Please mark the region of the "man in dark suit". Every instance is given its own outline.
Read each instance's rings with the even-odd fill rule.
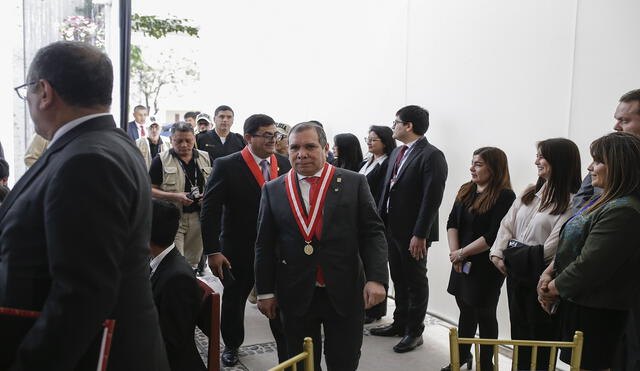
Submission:
[[[141,105],[139,105],[134,108],[133,116],[135,120],[130,122],[127,125],[127,133],[132,140],[134,141],[147,135],[146,130],[146,120],[148,115],[148,111],[146,107]]]
[[[277,306],[281,311],[289,356],[301,353],[304,336],[313,337],[316,369],[320,370],[320,360],[322,353],[321,325],[324,329],[326,362],[330,370],[357,370],[362,340],[364,309],[383,301],[388,277],[386,244],[383,225],[376,211],[374,202],[364,176],[344,169],[339,169],[325,162],[329,147],[324,130],[316,124],[307,122],[293,126],[289,136],[290,161],[294,170],[263,186],[259,217],[255,268],[259,310],[269,318],[275,318]]]
[[[203,294],[195,278],[194,271],[175,247],[174,239],[178,229],[180,218],[180,212],[176,206],[169,202],[160,200],[153,200],[152,222],[150,244],[151,254],[153,258],[150,263],[152,271],[151,278],[153,296],[158,312],[161,330],[170,366],[172,371],[195,370],[207,370],[195,345],[194,331],[201,308]]]
[[[39,50],[33,60],[28,75],[25,97],[37,133],[50,141],[49,148],[19,181],[0,208],[0,306],[41,312],[40,316],[26,326],[13,318],[0,318],[0,369],[25,370],[91,370],[96,368],[105,319],[115,319],[115,327],[108,364],[110,370],[169,370],[149,280],[149,238],[151,215],[150,185],[142,157],[131,139],[115,125],[110,109],[113,78],[112,64],[107,55],[91,45],[78,42],[56,42]]]
[[[245,147],[246,142],[241,134],[230,132],[234,119],[234,113],[230,106],[223,105],[216,108],[214,115],[214,130],[209,130],[197,136],[197,148],[208,152],[212,162],[219,158],[240,151]]]
[[[385,336],[403,336],[402,340],[392,349],[399,353],[410,351],[423,343],[422,335],[428,300],[428,280],[426,274],[427,250],[431,243],[438,240],[438,209],[441,203],[447,175],[447,165],[443,153],[428,142],[424,135],[429,127],[429,113],[421,107],[412,105],[404,107],[397,112],[393,127],[393,138],[405,143],[392,152],[378,209],[386,225],[387,237],[389,248],[389,264],[394,285],[396,306],[394,313],[394,321],[391,325],[370,330],[372,335]]]
[[[276,133],[275,121],[269,116],[262,114],[249,116],[244,125],[244,135],[248,144],[242,151],[217,159],[213,166],[213,172],[207,183],[201,215],[202,233],[205,253],[208,257],[209,264],[214,274],[222,279],[225,286],[222,299],[221,329],[225,347],[222,356],[222,361],[225,366],[234,366],[238,361],[238,349],[244,339],[244,312],[247,298],[254,285],[254,248],[256,236],[256,226],[262,186],[268,181],[276,178],[291,168],[287,158],[275,153]],[[270,321],[272,332],[277,343],[279,359],[283,362],[287,357],[286,348],[279,320],[275,319]],[[235,280],[224,276],[224,267],[229,268]]]

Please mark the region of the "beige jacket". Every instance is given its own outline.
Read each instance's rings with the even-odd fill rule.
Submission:
[[[136,145],[141,152],[146,164],[148,170],[149,169],[152,161],[149,143],[146,137],[143,137],[136,140]],[[160,150],[159,148],[159,153],[167,151],[172,147],[168,138],[161,136],[160,135],[159,139],[162,143]]]
[[[162,152],[158,155],[161,159],[163,170],[163,180],[160,188],[162,191],[175,193],[184,192],[185,186],[185,175],[182,167],[176,158],[169,152],[172,152],[167,150]],[[206,151],[196,150],[199,155],[196,159],[196,164],[202,173],[206,182],[209,177],[212,169],[209,155]],[[182,205],[178,203],[175,203],[179,210],[182,210]]]

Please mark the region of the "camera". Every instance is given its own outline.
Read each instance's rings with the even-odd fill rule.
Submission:
[[[203,196],[200,192],[198,187],[196,186],[195,186],[191,188],[191,192],[186,195],[186,197],[195,202],[202,198]]]

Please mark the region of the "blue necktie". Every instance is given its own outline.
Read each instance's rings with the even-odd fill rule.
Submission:
[[[260,165],[265,182],[266,182],[270,180],[270,175],[269,162],[266,160],[262,160],[260,163]]]

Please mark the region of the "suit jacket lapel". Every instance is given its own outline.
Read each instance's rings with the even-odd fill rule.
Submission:
[[[0,223],[4,216],[9,209],[22,192],[42,171],[46,166],[51,156],[63,148],[72,140],[83,133],[94,130],[100,130],[115,126],[115,122],[111,116],[100,116],[81,124],[59,138],[54,143],[51,147],[47,148],[40,158],[22,177],[10,192],[6,199],[0,207]]]
[[[334,175],[329,184],[325,199],[324,204],[322,219],[323,223],[322,228],[322,239],[326,234],[326,227],[329,223],[335,210],[338,203],[340,197],[342,193],[340,191],[342,187],[342,171],[340,168],[336,168]]]
[[[396,178],[396,181],[401,178],[401,177],[410,164],[415,158],[421,150],[427,143],[427,141],[425,137],[419,138],[416,142],[408,155],[408,156],[404,163],[400,169],[398,174]]]

